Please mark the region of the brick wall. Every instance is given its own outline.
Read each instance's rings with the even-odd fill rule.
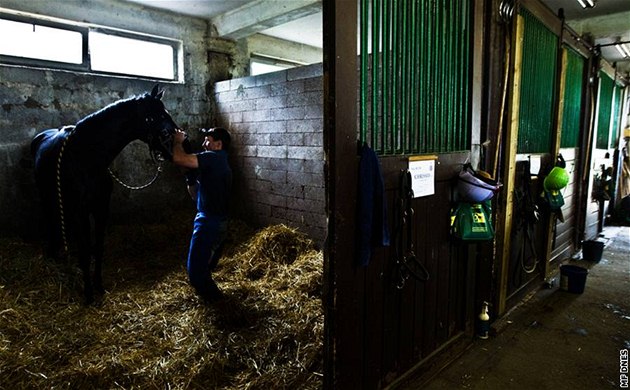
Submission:
[[[258,226],[282,223],[296,228],[312,237],[318,244],[322,245],[326,234],[323,135],[323,88],[321,63],[262,75],[229,80],[216,83],[214,93],[216,122],[230,130],[232,137],[231,159],[235,177],[234,202],[236,215]]]

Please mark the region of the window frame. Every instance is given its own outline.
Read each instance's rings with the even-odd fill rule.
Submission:
[[[95,75],[157,80],[168,82],[181,82],[185,79],[183,67],[179,60],[183,45],[181,40],[153,35],[140,32],[126,30],[92,24],[83,23],[19,14],[14,14],[4,11],[0,11],[0,19],[71,31],[80,33],[82,37],[82,64],[77,64],[48,60],[0,54],[0,65],[9,65],[24,66],[39,69],[47,69],[83,72]],[[154,76],[104,71],[96,71],[91,68],[89,41],[90,32],[94,32],[109,35],[171,46],[173,50],[172,62],[173,66],[173,78],[163,78]]]
[[[256,53],[251,53],[249,61],[249,69],[250,75],[253,75],[251,71],[252,69],[252,63],[256,62],[260,64],[275,66],[284,68],[276,71],[280,71],[306,65],[306,64],[300,62],[288,60],[262,54]],[[261,74],[266,74],[264,73],[258,73]]]
[[[29,24],[59,29],[68,31],[79,32],[82,37],[82,63],[78,64],[17,56],[14,56],[0,53],[0,63],[5,63],[13,65],[23,65],[31,67],[39,67],[54,68],[81,71],[89,71],[89,58],[88,39],[89,29],[87,26],[71,25],[45,19],[41,19],[24,16],[8,14],[0,11],[0,19]]]

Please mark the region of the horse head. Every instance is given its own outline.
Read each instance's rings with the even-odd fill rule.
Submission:
[[[139,138],[148,144],[154,159],[158,161],[168,160],[172,160],[173,135],[178,127],[175,123],[166,109],[161,99],[163,95],[163,91],[159,90],[157,84],[151,92],[143,95],[139,98],[139,114],[143,122],[141,126],[142,133]]]

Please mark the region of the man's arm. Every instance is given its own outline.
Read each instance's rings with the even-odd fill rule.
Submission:
[[[178,129],[173,136],[173,163],[177,165],[191,169],[195,169],[199,167],[197,156],[194,154],[190,154],[186,153],[182,145],[187,135],[182,131]]]

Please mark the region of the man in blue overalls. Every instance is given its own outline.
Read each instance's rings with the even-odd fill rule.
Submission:
[[[205,151],[194,154],[186,153],[182,144],[186,138],[186,133],[180,130],[174,134],[173,163],[190,170],[185,174],[189,192],[197,204],[197,212],[194,222],[187,263],[187,269],[190,283],[195,289],[198,295],[208,302],[212,302],[221,298],[222,294],[211,276],[211,271],[216,265],[221,254],[221,249],[227,228],[228,207],[232,182],[232,172],[228,162],[228,156],[227,151],[230,144],[230,135],[226,129],[219,127],[201,130],[205,137],[202,145]]]

